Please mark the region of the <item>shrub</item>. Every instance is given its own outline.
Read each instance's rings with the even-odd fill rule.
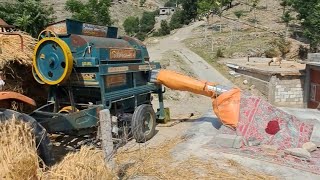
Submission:
[[[176,11],[173,15],[169,24],[171,29],[171,30],[179,28],[181,28],[183,25],[184,20],[183,15],[183,11],[179,10],[176,10]]]
[[[147,33],[151,31],[154,27],[155,23],[155,13],[153,12],[148,12],[144,11],[142,16],[140,20],[140,32]]]
[[[159,35],[164,35],[162,36],[170,34],[170,28],[167,22],[168,21],[162,20],[161,23],[161,27],[159,31]]]
[[[224,56],[223,49],[222,48],[218,48],[218,49],[216,53],[216,58],[223,58]]]
[[[138,33],[137,33],[135,37],[140,40],[143,41],[144,41],[147,36],[146,33],[140,32]]]
[[[129,35],[133,35],[139,32],[139,18],[137,17],[133,17],[131,16],[129,17],[124,21],[123,26],[125,30],[125,32]]]
[[[276,48],[272,47],[273,48],[269,48],[269,49],[265,51],[265,55],[267,58],[271,58],[276,57],[280,55],[280,53]]]

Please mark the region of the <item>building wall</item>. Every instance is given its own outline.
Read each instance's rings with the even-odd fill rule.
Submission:
[[[268,89],[270,90],[273,95],[270,99],[273,104],[277,106],[296,107],[304,107],[304,88],[303,90],[304,84],[304,78],[300,76],[293,76],[277,77],[275,75],[270,83],[271,88]]]
[[[312,66],[308,69],[310,70],[310,74],[309,91],[308,104],[308,108],[314,108],[312,109],[318,108],[318,107],[320,103],[320,69],[314,66]]]
[[[264,95],[265,95],[270,103],[276,106],[283,107],[291,107],[302,108],[306,106],[306,102],[304,96],[304,86],[305,76],[285,76],[283,77],[278,75],[274,75],[267,77],[265,75],[257,74],[253,74],[245,72],[243,71],[237,71],[238,73],[243,74],[244,78],[247,79],[249,84],[255,85],[255,88],[260,91]],[[320,91],[320,86],[319,89]],[[320,92],[319,95],[320,97]]]

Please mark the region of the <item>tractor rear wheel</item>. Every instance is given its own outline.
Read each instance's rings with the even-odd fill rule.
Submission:
[[[135,109],[132,119],[132,124],[131,129],[133,136],[136,140],[137,142],[142,143],[147,141],[151,139],[155,134],[156,119],[156,115],[151,105],[144,104],[139,106]]]
[[[13,119],[14,118],[19,121],[21,121],[29,124],[31,127],[35,136],[36,144],[37,149],[39,157],[43,160],[46,165],[50,165],[53,163],[52,150],[52,145],[49,138],[45,128],[39,124],[36,120],[28,115],[11,110],[7,109],[2,109],[1,107],[0,112],[0,122],[2,122]]]

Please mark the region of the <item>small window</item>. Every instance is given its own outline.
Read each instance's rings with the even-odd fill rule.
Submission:
[[[162,12],[165,12],[165,10],[162,10]]]

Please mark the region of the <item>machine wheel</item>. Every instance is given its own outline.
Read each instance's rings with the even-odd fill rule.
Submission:
[[[43,160],[46,165],[50,165],[53,163],[52,150],[52,145],[49,138],[45,128],[38,123],[35,119],[25,114],[16,112],[16,111],[11,110],[7,109],[0,109],[0,120],[1,122],[12,119],[14,116],[17,120],[29,123],[32,128],[35,135],[36,141],[36,145],[38,148],[38,153],[39,157]]]
[[[133,134],[133,136],[136,140],[137,142],[142,143],[147,141],[151,139],[155,134],[156,119],[156,115],[151,105],[148,105],[144,104],[139,106],[135,109],[132,119],[132,128],[131,130]]]

